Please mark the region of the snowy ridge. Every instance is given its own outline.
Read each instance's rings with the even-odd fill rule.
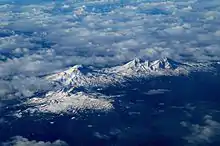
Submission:
[[[163,58],[159,60],[151,61],[144,61],[140,59],[137,58],[123,65],[114,67],[101,69],[97,69],[92,67],[87,67],[80,65],[76,65],[62,72],[57,73],[52,75],[46,76],[46,79],[50,81],[58,83],[64,86],[69,88],[73,88],[81,86],[99,86],[120,83],[129,78],[147,77],[154,76],[171,76],[186,75],[193,71],[206,70],[211,67],[203,64],[201,64],[179,63],[168,58]]]
[[[120,74],[124,76],[130,77],[135,76],[140,76],[157,75],[176,75],[187,74],[188,72],[188,70],[186,69],[188,65],[176,62],[168,58],[164,58],[159,60],[151,61],[145,61],[136,58],[136,59],[133,60],[129,62],[124,65],[111,68],[110,71],[115,73]]]
[[[83,86],[94,86],[107,84],[114,83],[118,83],[121,79],[121,77],[117,76],[117,78],[115,78],[107,72],[105,72],[102,70],[98,70],[92,67],[87,67],[80,65],[76,65],[62,72],[47,76],[46,77],[47,80],[58,83],[66,87],[67,88],[73,88]]]

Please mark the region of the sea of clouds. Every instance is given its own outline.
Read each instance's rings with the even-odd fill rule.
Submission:
[[[200,61],[220,60],[220,5],[219,0],[155,0],[127,0],[60,0],[38,0],[34,1],[20,0],[0,0],[0,7],[0,99],[10,99],[16,97],[28,97],[33,96],[34,92],[51,90],[51,85],[38,77],[75,64],[81,64],[99,66],[111,66],[123,63],[137,57],[144,59],[157,59],[163,57],[169,57],[175,60]]]
[[[44,74],[52,71],[58,69],[75,64],[82,64],[102,66],[120,64],[136,57],[147,59],[157,59],[163,57],[169,57],[178,60],[186,60],[201,61],[218,60],[220,56],[220,4],[218,0],[213,0],[209,1],[203,0],[172,0],[167,1],[161,0],[141,0],[137,1],[131,0],[127,1],[111,0],[89,0],[85,1],[63,0],[46,0],[48,1],[38,0],[34,2],[24,0],[16,1],[3,0],[0,4],[0,57],[1,61],[0,68],[0,77],[19,74],[32,75]]]
[[[110,66],[123,63],[137,57],[145,59],[157,59],[163,57],[169,57],[176,60],[205,61],[219,60],[220,56],[220,4],[218,0],[213,0],[209,1],[205,0],[158,0],[154,1],[150,0],[131,0],[127,1],[119,0],[53,0],[39,0],[35,1],[19,0],[2,0],[0,3],[0,86],[2,90],[0,92],[0,98],[11,92],[20,92],[22,87],[17,86],[14,82],[18,82],[24,78],[38,80],[34,77],[41,75],[76,64],[82,64],[100,66]],[[45,88],[45,81],[39,81],[36,90],[42,86]],[[25,95],[32,93],[25,93]]]

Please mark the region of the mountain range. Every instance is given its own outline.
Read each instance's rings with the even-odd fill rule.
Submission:
[[[68,88],[73,88],[82,86],[86,87],[90,86],[99,86],[120,83],[127,80],[132,80],[136,78],[144,77],[144,78],[148,77],[157,76],[172,76],[187,75],[192,72],[203,70],[210,70],[211,66],[207,64],[197,63],[183,63],[177,62],[168,58],[163,58],[158,60],[150,61],[146,61],[136,58],[122,65],[113,67],[105,68],[100,69],[89,66],[80,65],[76,65],[65,70],[45,77],[49,81],[59,84]]]
[[[100,87],[112,85],[117,85],[121,86],[124,82],[142,78],[148,78],[160,76],[179,76],[181,75],[186,76],[193,72],[204,71],[212,71],[213,69],[212,64],[202,63],[183,63],[177,62],[168,58],[163,58],[158,60],[150,61],[147,60],[145,61],[137,58],[122,65],[113,67],[99,69],[91,66],[76,65],[65,70],[60,72],[45,76],[44,78],[48,81],[55,85],[55,89],[41,96],[28,99],[24,104],[29,106],[26,110],[22,111],[18,111],[15,115],[19,115],[20,118],[23,113],[33,114],[37,112],[44,113],[53,113],[57,114],[64,113],[75,113],[83,111],[91,110],[108,111],[114,109],[113,102],[115,100],[102,94],[97,91],[85,90],[79,90],[82,89],[88,89],[92,87]]]

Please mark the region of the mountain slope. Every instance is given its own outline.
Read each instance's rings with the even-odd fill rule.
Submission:
[[[31,113],[37,112],[46,113],[53,113],[57,114],[62,113],[73,113],[82,112],[88,110],[93,110],[105,112],[109,111],[113,109],[113,106],[110,99],[109,101],[104,95],[94,94],[88,94],[83,92],[79,92],[74,94],[70,94],[66,92],[61,91],[57,91],[55,92],[51,91],[46,94],[44,98],[36,97],[31,99],[26,102],[27,105],[31,106],[25,111]]]

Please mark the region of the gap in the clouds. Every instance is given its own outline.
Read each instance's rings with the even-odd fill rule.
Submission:
[[[124,83],[123,86],[117,85],[113,86],[92,88],[91,90],[107,95],[114,100],[114,110],[108,113],[86,111],[86,112],[75,114],[65,114],[59,115],[41,114],[39,113],[35,115],[24,114],[22,118],[9,118],[8,123],[3,126],[1,130],[5,132],[0,133],[0,141],[4,140],[4,141],[13,136],[18,135],[34,140],[53,141],[57,139],[60,139],[65,141],[71,145],[100,145],[98,144],[107,145],[126,145],[124,146],[139,144],[160,144],[165,143],[170,146],[182,145],[186,142],[182,138],[190,133],[187,129],[181,126],[180,122],[184,121],[196,124],[203,124],[203,117],[211,111],[220,111],[219,98],[220,76],[212,73],[193,73],[188,76],[168,77],[162,77],[139,79]],[[155,90],[158,89],[165,89],[169,91],[164,93],[146,94],[151,90]],[[220,120],[219,114],[212,112],[216,120]],[[77,89],[80,90],[86,91],[84,88]],[[21,107],[22,109],[26,107]]]
[[[22,37],[29,41],[26,41],[32,45],[33,46],[28,47],[28,55],[30,55],[38,53],[38,51],[46,50],[52,48],[56,43],[48,41],[43,34],[44,33],[37,33],[33,31],[28,31],[12,30],[10,31],[6,29],[4,31],[0,32],[0,36],[1,38],[17,36],[17,35]],[[2,61],[6,61],[6,59],[20,58],[25,56],[26,54],[23,52],[17,52],[15,53],[11,51],[15,51],[16,48],[11,48],[9,47],[6,49],[1,50],[1,56],[5,56],[4,57],[2,60]],[[13,45],[12,47],[14,47]]]

